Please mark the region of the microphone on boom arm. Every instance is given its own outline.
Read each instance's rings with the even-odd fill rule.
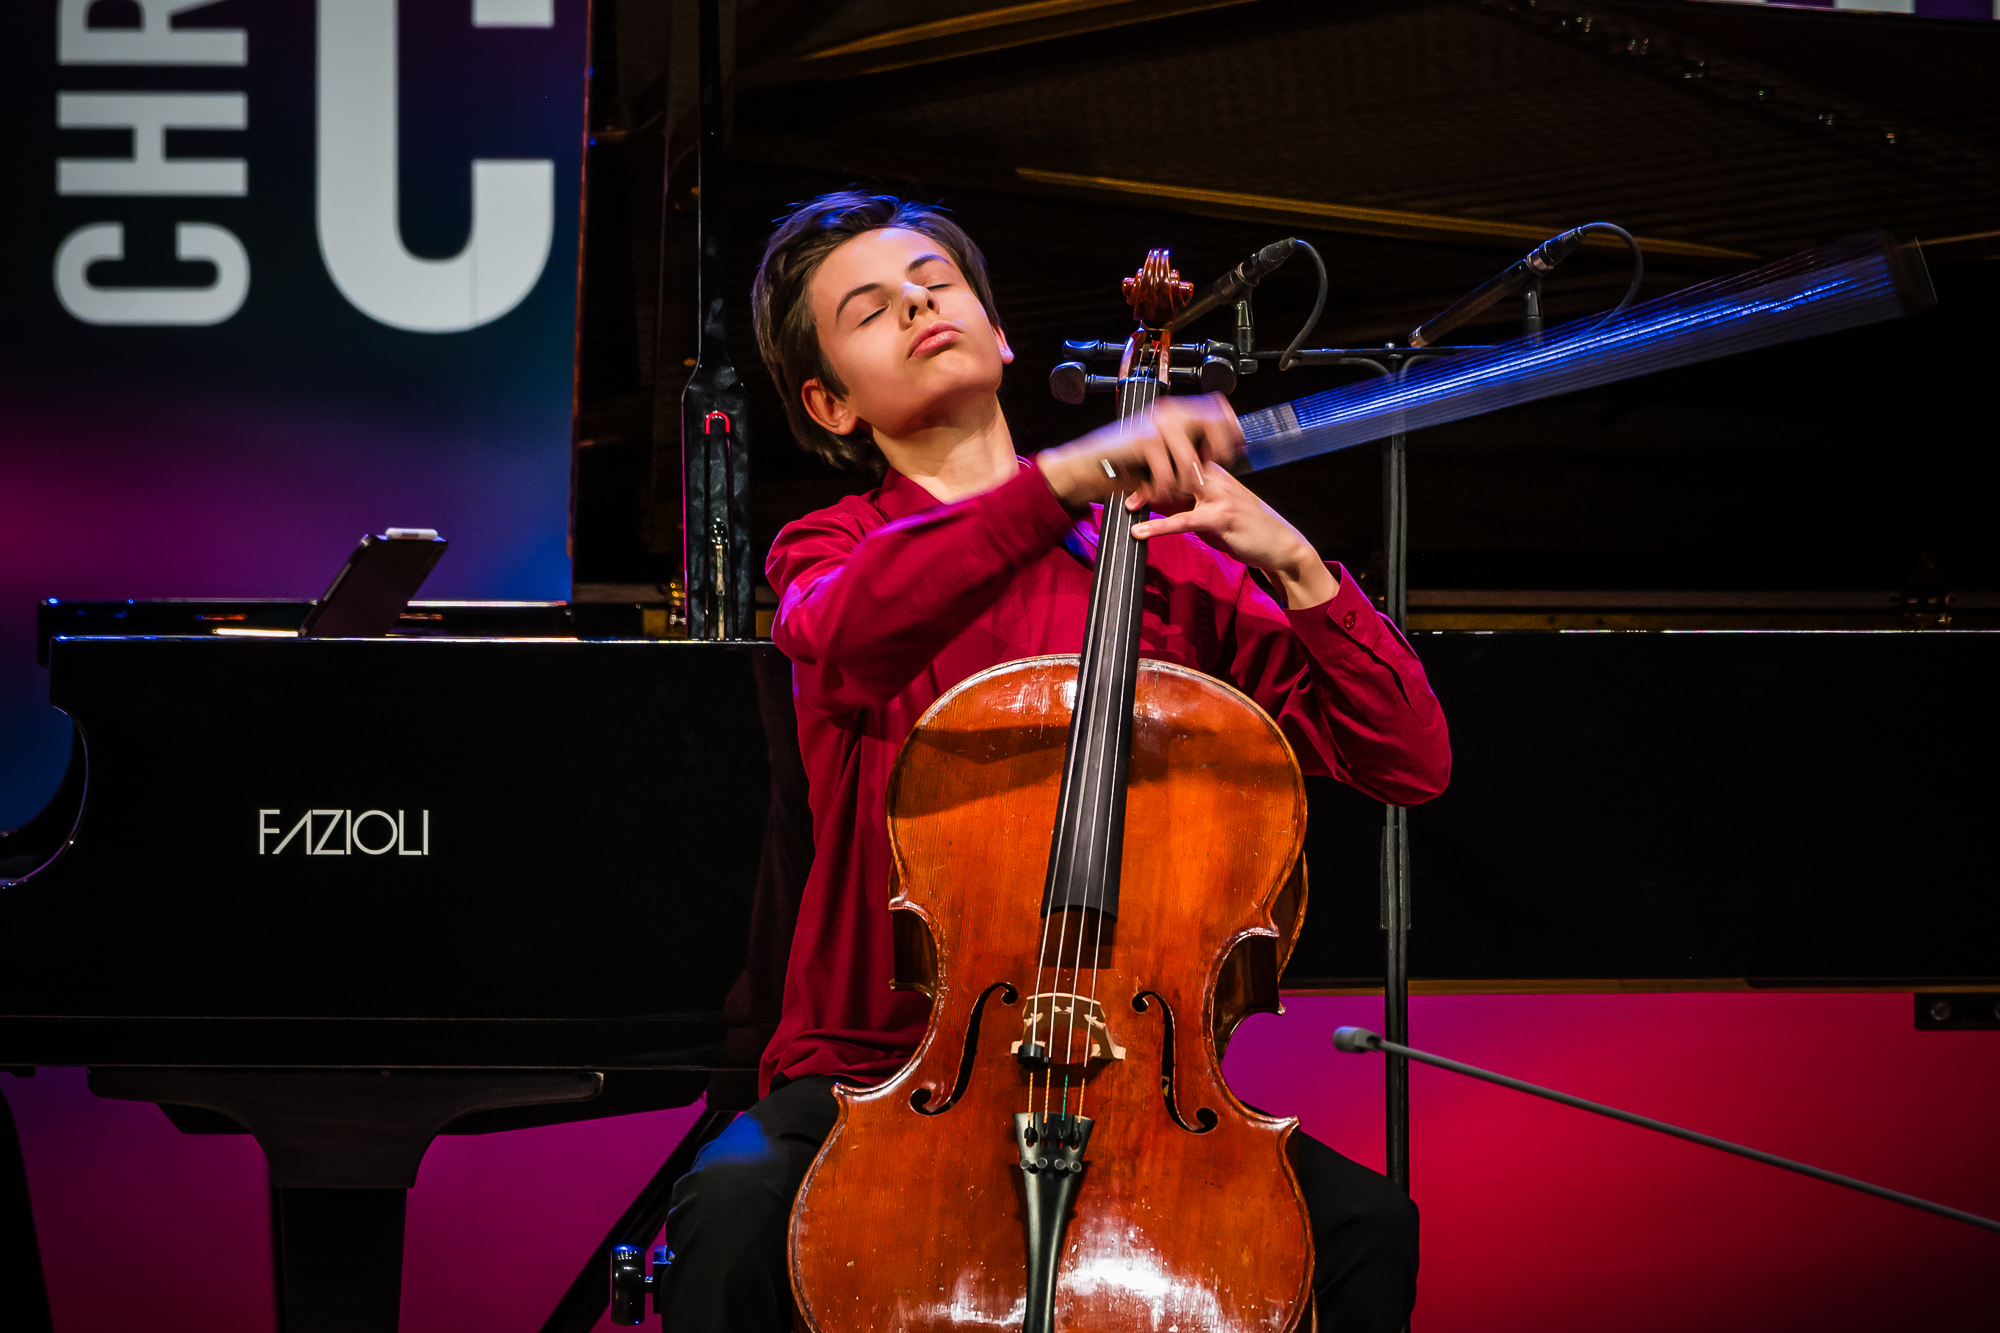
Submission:
[[[1438,339],[1500,301],[1537,288],[1542,280],[1581,246],[1587,234],[1598,230],[1622,236],[1635,259],[1632,286],[1614,314],[1628,308],[1636,295],[1643,272],[1643,259],[1636,240],[1624,229],[1608,223],[1594,222],[1559,234],[1542,243],[1524,257],[1410,333],[1410,344],[1414,349],[1433,345]],[[1539,301],[1530,312],[1530,333],[1540,332]]]
[[[1312,260],[1318,277],[1318,291],[1310,316],[1279,359],[1279,370],[1291,370],[1300,347],[1317,325],[1326,305],[1328,286],[1325,266],[1314,246],[1294,236],[1266,246],[1215,281],[1175,316],[1176,326],[1185,327],[1217,307],[1234,303],[1237,315],[1236,349],[1238,374],[1254,373],[1258,367],[1253,351],[1254,331],[1248,297],[1258,284],[1302,249]]]
[[[1175,313],[1174,324],[1184,327],[1203,315],[1225,304],[1232,303],[1246,295],[1266,277],[1289,259],[1299,243],[1294,239],[1288,238],[1268,245],[1214,282],[1186,307]]]
[[[1200,361],[1198,367],[1171,366],[1170,383],[1196,385],[1204,392],[1233,392],[1238,374],[1254,373],[1258,365],[1251,355],[1248,295],[1263,279],[1285,263],[1299,248],[1307,251],[1320,271],[1320,291],[1310,319],[1288,351],[1289,356],[1317,322],[1326,298],[1325,266],[1308,242],[1289,237],[1266,246],[1215,281],[1188,305],[1174,312],[1172,324],[1179,328],[1228,303],[1238,305],[1237,344],[1208,343],[1173,345],[1172,352],[1194,355]],[[1057,365],[1050,374],[1050,390],[1057,400],[1074,405],[1082,403],[1090,392],[1114,390],[1118,382],[1115,378],[1089,374],[1085,361],[1116,361],[1120,344],[1093,341],[1064,343],[1065,350],[1077,358]]]

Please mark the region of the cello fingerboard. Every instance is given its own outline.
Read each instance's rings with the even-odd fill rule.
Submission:
[[[1145,543],[1131,535],[1137,516],[1125,507],[1123,494],[1116,494],[1103,505],[1099,545],[1042,908],[1043,916],[1065,909],[1096,911],[1104,921],[1116,920],[1146,558]],[[1121,382],[1120,420],[1146,413],[1161,387],[1151,373],[1136,373]]]

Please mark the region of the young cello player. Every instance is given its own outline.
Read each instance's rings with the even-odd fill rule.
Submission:
[[[809,202],[782,221],[768,243],[752,296],[758,343],[801,443],[839,465],[883,467],[881,486],[790,523],[775,540],[766,568],[780,599],[773,638],[793,663],[800,743],[810,782],[816,850],[792,945],[781,1023],[762,1060],[763,1099],[706,1148],[675,1189],[666,1238],[676,1257],[664,1325],[676,1333],[747,1333],[788,1328],[792,1310],[785,1249],[792,1199],[836,1117],[835,1082],[878,1082],[906,1064],[925,1032],[928,1000],[889,988],[892,964],[885,788],[900,744],[931,703],[968,676],[1005,661],[1080,650],[1091,583],[1096,504],[1139,483],[1131,503],[1156,513],[1133,530],[1150,545],[1142,655],[1181,663],[1235,683],[1280,724],[1305,773],[1331,775],[1382,801],[1415,805],[1443,791],[1451,764],[1445,722],[1415,654],[1349,577],[1224,469],[1242,444],[1234,416],[1218,398],[1161,399],[1149,416],[1020,458],[996,395],[1010,352],[977,246],[939,211],[889,198],[842,191]],[[1391,1182],[1295,1131],[1289,1152],[1309,1213],[1316,1257],[1312,1282],[1322,1329],[1392,1331],[1406,1323],[1416,1295],[1417,1209]],[[1254,567],[1283,595],[1282,607],[1249,574]]]

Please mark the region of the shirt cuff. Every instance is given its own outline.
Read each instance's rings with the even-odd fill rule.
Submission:
[[[1380,659],[1386,635],[1393,633],[1393,628],[1362,590],[1358,581],[1338,562],[1327,562],[1340,587],[1334,597],[1325,603],[1301,610],[1287,608],[1286,613],[1291,626],[1312,658],[1331,665],[1353,657],[1358,652]]]

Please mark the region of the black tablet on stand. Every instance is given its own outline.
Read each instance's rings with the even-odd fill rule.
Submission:
[[[382,535],[365,535],[322,596],[307,615],[300,630],[300,637],[381,637],[389,632],[449,545],[432,529],[388,528]]]

